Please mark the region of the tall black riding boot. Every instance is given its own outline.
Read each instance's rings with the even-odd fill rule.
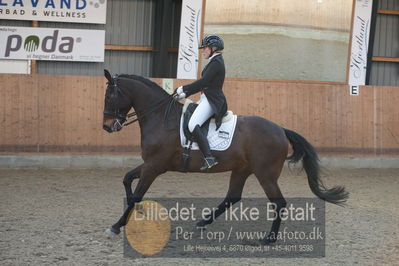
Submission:
[[[218,163],[215,158],[211,153],[209,144],[207,138],[203,133],[199,125],[197,125],[194,129],[193,134],[204,157],[204,165],[199,169],[201,170],[205,170],[210,168],[214,166]]]

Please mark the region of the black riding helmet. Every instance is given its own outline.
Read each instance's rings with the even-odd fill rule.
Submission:
[[[208,35],[203,38],[201,46],[198,48],[201,49],[207,47],[214,47],[218,48],[215,50],[223,50],[224,48],[224,43],[221,37],[220,37],[216,35]]]

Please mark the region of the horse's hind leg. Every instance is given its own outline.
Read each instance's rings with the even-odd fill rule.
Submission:
[[[264,173],[256,175],[256,176],[260,183],[262,187],[273,206],[275,213],[279,214],[281,209],[285,207],[287,203],[283,196],[277,183],[277,180],[281,172],[281,168],[280,170],[275,169],[275,171],[270,171],[268,175]],[[276,218],[272,224],[271,230],[268,236],[262,240],[262,244],[269,244],[274,243],[277,239],[278,234],[281,222],[281,218],[278,214]]]
[[[231,174],[228,192],[225,198],[212,213],[207,216],[202,220],[197,223],[197,227],[203,227],[207,225],[212,223],[216,218],[225,212],[227,208],[241,200],[242,193],[244,185],[248,177],[251,173],[250,169],[245,168],[243,169],[234,169]]]
[[[132,201],[133,194],[132,191],[132,187],[131,187],[133,180],[139,178],[140,176],[141,169],[143,165],[142,163],[141,165],[130,171],[126,173],[124,177],[123,182],[125,188],[127,201],[128,203]]]

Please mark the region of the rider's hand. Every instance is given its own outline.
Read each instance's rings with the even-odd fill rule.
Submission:
[[[177,94],[176,99],[178,99],[178,100],[186,98],[186,95],[183,91],[183,90],[182,86],[181,86],[177,88],[176,91]]]
[[[186,94],[183,92],[179,94],[176,96],[176,100],[177,98],[178,100],[186,98]]]
[[[181,86],[176,89],[176,92],[179,96],[182,92],[183,94],[183,87]]]

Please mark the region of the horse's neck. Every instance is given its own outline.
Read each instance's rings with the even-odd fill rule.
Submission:
[[[127,81],[126,91],[130,98],[131,99],[132,107],[138,115],[140,126],[142,128],[146,127],[150,121],[159,123],[163,118],[164,111],[167,105],[162,101],[165,101],[167,97],[160,92],[155,91],[153,88],[150,88],[138,81]],[[162,103],[162,107],[158,105]]]

